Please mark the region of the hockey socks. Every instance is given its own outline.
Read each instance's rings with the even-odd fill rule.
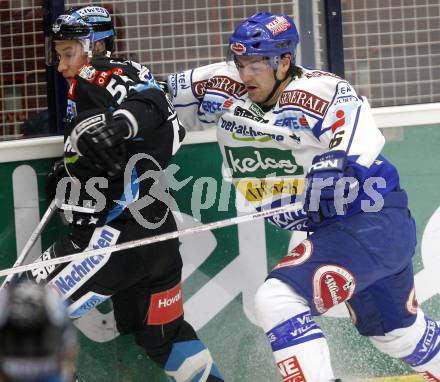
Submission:
[[[170,377],[172,382],[222,382],[223,379],[218,369],[214,363],[209,351],[200,340],[192,340],[188,341],[178,342],[174,343],[170,354],[164,368],[166,374]]]
[[[326,340],[320,328],[313,320],[308,310],[287,320],[266,333],[271,345],[274,357],[279,370],[285,382],[296,381],[305,381],[328,382],[334,378],[330,362],[330,356]]]
[[[428,381],[440,381],[440,323],[435,321],[428,317],[427,318],[419,308],[416,320],[410,327],[396,329],[381,336],[369,337],[373,344],[381,351],[395,358],[399,358],[410,366]]]
[[[402,360],[409,364],[412,368],[423,376],[428,381],[440,381],[440,323],[433,320],[426,316],[424,316],[426,327],[421,339],[420,339],[412,353],[407,356],[402,358]]]
[[[259,289],[255,297],[256,314],[260,325],[266,333],[272,349],[276,364],[285,382],[295,381],[300,382],[328,382],[334,379],[327,342],[321,329],[315,322],[312,317],[306,300],[302,297],[291,287],[278,279],[272,278],[267,280]]]

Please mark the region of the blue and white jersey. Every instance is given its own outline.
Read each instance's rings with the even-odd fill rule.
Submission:
[[[250,100],[233,63],[225,62],[206,66],[169,76],[168,83],[175,108],[182,124],[191,130],[216,126],[218,143],[223,156],[224,177],[234,183],[237,189],[257,210],[278,206],[287,199],[292,202],[299,200],[304,191],[304,180],[315,156],[333,150],[343,150],[347,154],[348,166],[352,168],[359,183],[358,197],[349,205],[348,215],[361,211],[361,201],[374,205],[373,197],[375,192],[384,195],[398,186],[399,180],[397,171],[393,165],[380,155],[385,139],[375,123],[367,99],[358,95],[347,81],[331,73],[301,67],[302,74],[291,81],[281,94],[273,108],[266,112]],[[293,230],[310,230],[304,212],[278,215],[268,219],[281,228]],[[376,176],[384,180],[376,181]]]

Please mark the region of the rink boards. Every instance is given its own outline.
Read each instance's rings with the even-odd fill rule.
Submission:
[[[264,335],[254,324],[252,300],[256,289],[267,273],[294,244],[302,239],[301,234],[291,235],[259,221],[183,238],[181,248],[185,264],[183,274],[186,317],[197,329],[228,381],[244,381],[263,382],[280,380],[272,362],[272,356]],[[411,211],[417,222],[418,245],[414,263],[417,296],[425,311],[436,319],[440,318],[439,283],[435,270],[440,268],[440,258],[437,250],[440,246],[440,217],[438,191],[440,185],[439,154],[440,131],[439,126],[398,129],[385,147],[384,154],[400,169],[402,186],[409,192]],[[222,182],[220,171],[220,154],[216,143],[185,144],[173,160],[174,195],[180,210],[179,229],[236,216],[235,193]],[[157,367],[147,360],[142,350],[136,347],[130,337],[120,337],[115,329],[111,306],[107,303],[76,322],[80,332],[81,352],[79,360],[79,374],[87,381],[166,381]],[[36,159],[28,156],[26,160],[0,163],[1,200],[0,243],[0,267],[5,268],[14,262],[17,246],[21,247],[47,207],[44,197],[44,179],[55,158],[43,158],[49,150],[43,149]],[[410,371],[401,362],[390,359],[373,349],[368,340],[357,335],[344,309],[336,309],[326,318],[317,319],[328,338],[336,376],[348,381],[395,376],[374,381],[418,381],[419,377],[409,376]],[[35,253],[48,246],[65,228],[56,216],[45,231]],[[210,200],[208,189],[217,191],[217,197]],[[46,147],[42,140],[37,144]]]

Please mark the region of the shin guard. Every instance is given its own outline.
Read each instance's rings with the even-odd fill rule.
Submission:
[[[209,351],[200,340],[189,340],[191,341],[177,342],[173,344],[172,349],[164,368],[166,374],[170,377],[173,382],[217,382],[224,381],[218,369],[214,363]]]

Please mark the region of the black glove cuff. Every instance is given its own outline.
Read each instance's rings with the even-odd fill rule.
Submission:
[[[136,137],[138,133],[138,124],[135,118],[131,112],[129,110],[125,109],[117,109],[113,114],[113,119],[119,123],[123,123],[127,128],[127,134],[123,137],[126,139],[130,139]]]

